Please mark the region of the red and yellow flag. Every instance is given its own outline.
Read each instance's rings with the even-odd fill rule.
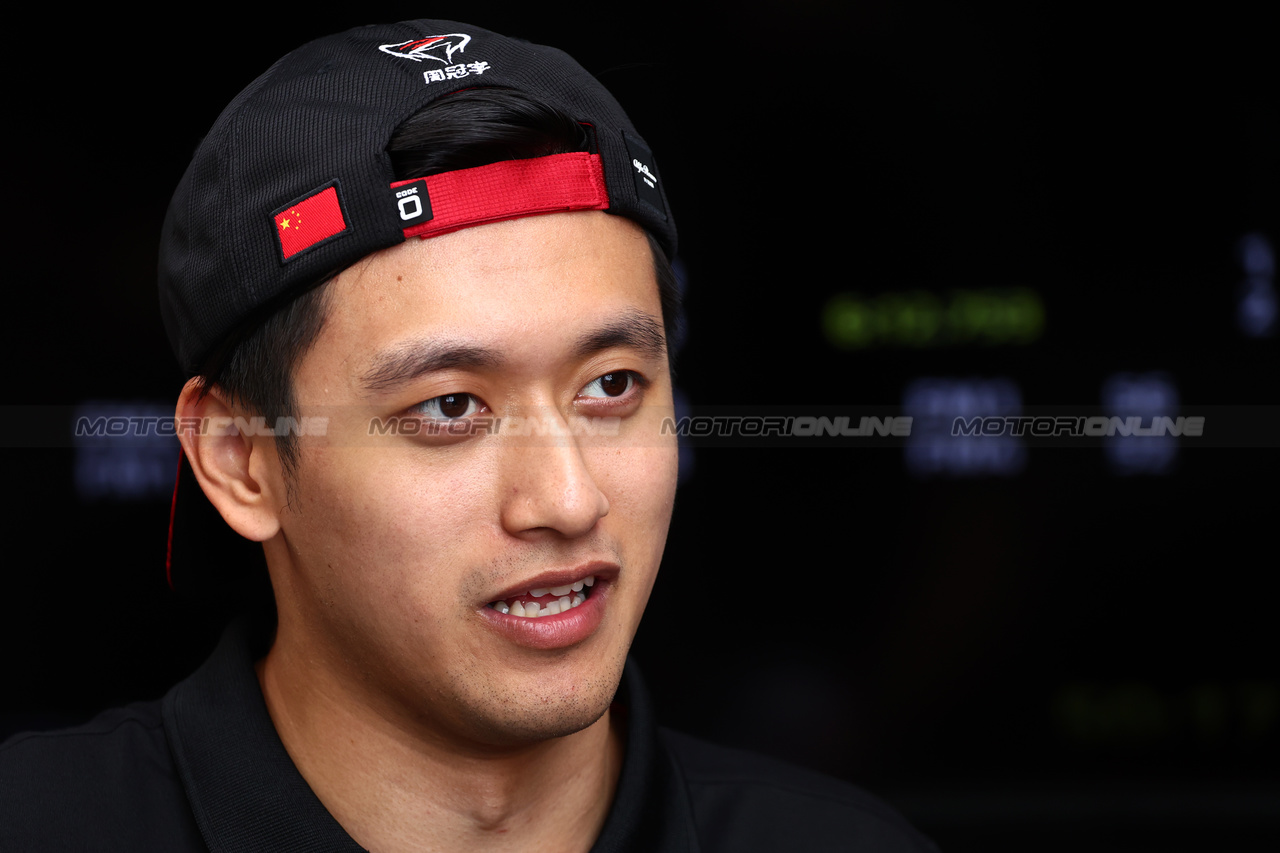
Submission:
[[[347,226],[344,220],[336,188],[330,186],[288,207],[275,215],[274,220],[282,251],[285,260],[345,230]]]

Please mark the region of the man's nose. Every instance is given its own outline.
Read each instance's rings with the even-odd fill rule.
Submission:
[[[578,436],[571,434],[567,422],[555,415],[549,429],[534,430],[534,435],[508,436],[504,450],[504,494],[501,519],[508,533],[522,537],[553,531],[567,538],[585,535],[609,512],[609,501],[592,474]]]

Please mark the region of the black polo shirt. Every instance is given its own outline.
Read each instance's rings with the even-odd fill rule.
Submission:
[[[239,623],[228,630],[210,659],[160,700],[108,711],[83,726],[63,731],[17,735],[0,746],[0,851],[218,851],[254,853],[362,851],[312,793],[287,754],[273,727],[253,668],[254,656],[247,627]],[[628,723],[626,754],[615,801],[592,853],[804,851],[866,851],[870,853],[936,853],[936,849],[889,807],[854,786],[747,753],[721,748],[656,727],[639,672],[629,662],[618,699]]]

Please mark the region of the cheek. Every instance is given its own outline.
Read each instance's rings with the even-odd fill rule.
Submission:
[[[483,475],[483,462],[456,455],[423,453],[417,448],[328,449],[313,455],[301,468],[296,507],[284,529],[294,543],[307,543],[297,554],[303,568],[313,577],[328,576],[328,582],[358,597],[402,596],[440,576],[441,566],[457,566],[459,543],[477,541],[476,531],[493,513],[484,509],[492,499],[484,486],[494,479]]]

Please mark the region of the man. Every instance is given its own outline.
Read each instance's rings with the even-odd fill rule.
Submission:
[[[285,57],[234,100],[202,143],[171,204],[160,255],[161,309],[179,360],[192,377],[179,395],[176,423],[191,476],[234,532],[263,546],[276,605],[274,625],[236,624],[207,663],[158,702],[116,710],[71,731],[17,737],[0,750],[3,849],[237,850],[928,850],[932,847],[882,804],[849,786],[656,729],[627,654],[657,572],[675,495],[676,446],[658,427],[673,405],[667,337],[675,318],[675,231],[653,155],[607,91],[563,53],[448,21],[418,21],[352,31],[311,43]],[[189,481],[179,485],[178,502],[193,498]]]

